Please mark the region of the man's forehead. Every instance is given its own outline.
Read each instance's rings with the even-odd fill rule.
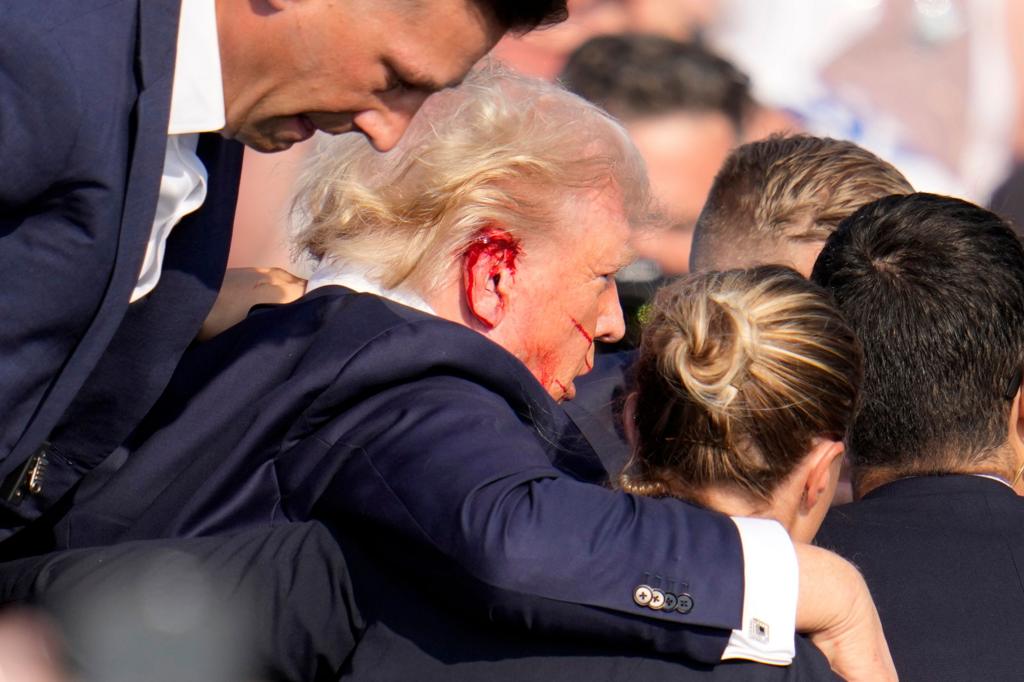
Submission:
[[[589,193],[579,199],[578,210],[574,213],[579,227],[574,231],[576,239],[580,241],[579,246],[589,253],[593,262],[608,271],[614,271],[626,266],[635,258],[631,237],[633,232],[624,211],[621,194],[617,191],[606,191],[598,193]]]
[[[477,2],[470,0],[444,0],[432,2],[413,2],[404,13],[410,25],[405,27],[402,40],[393,41],[391,66],[401,78],[426,91],[435,91],[458,85],[470,69],[505,33],[505,29]]]

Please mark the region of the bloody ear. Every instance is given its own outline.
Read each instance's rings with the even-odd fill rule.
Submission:
[[[521,252],[518,242],[508,232],[494,228],[487,228],[465,251],[463,259],[463,279],[465,298],[469,312],[476,320],[490,330],[501,322],[507,308],[509,290],[515,279],[517,260]]]

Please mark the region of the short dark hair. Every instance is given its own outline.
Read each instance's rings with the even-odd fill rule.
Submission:
[[[572,53],[560,77],[565,86],[578,95],[600,106],[616,117],[624,119],[662,114],[677,110],[723,113],[739,131],[753,104],[748,77],[726,60],[711,52],[698,43],[684,43],[656,35],[625,34],[595,37],[587,41]]]
[[[539,27],[554,25],[563,21],[568,17],[567,0],[518,0],[511,2],[504,0],[475,0],[478,4],[491,13],[506,30],[515,33],[525,33]]]
[[[696,224],[690,263],[692,271],[721,269],[718,261],[725,250],[732,251],[742,244],[757,247],[785,241],[823,241],[843,219],[865,204],[887,195],[913,193],[913,188],[903,175],[889,163],[850,141],[800,134],[796,135],[777,135],[737,147],[724,162],[717,174]]]
[[[948,472],[992,461],[993,451],[1005,443],[1010,403],[1004,396],[1024,361],[1024,247],[1008,224],[992,212],[958,199],[922,193],[887,197],[864,206],[844,222],[828,240],[811,273],[813,280],[828,289],[865,347],[865,372],[861,405],[850,432],[850,447],[855,467],[880,467],[899,476]]]

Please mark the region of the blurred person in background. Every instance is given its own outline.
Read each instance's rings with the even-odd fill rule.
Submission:
[[[589,39],[597,36],[627,33],[644,33],[661,35],[678,41],[688,41],[699,37],[705,27],[714,20],[721,0],[568,0],[570,18],[557,26],[523,36],[508,36],[498,43],[493,55],[520,72],[554,81],[570,54]]]
[[[637,242],[638,255],[655,262],[663,274],[673,275],[687,272],[692,229],[715,174],[729,151],[742,141],[744,122],[755,106],[750,96],[748,79],[732,65],[697,43],[683,43],[655,35],[618,35],[593,38],[571,54],[559,78],[569,90],[598,105],[622,121],[647,164],[653,192],[668,214],[672,229]]]
[[[429,101],[404,140],[386,154],[359,138],[332,139],[309,170],[300,205],[297,244],[320,260],[305,298],[261,311],[190,353],[116,472],[95,471],[85,482],[89,489],[49,535],[62,547],[162,536],[216,533],[292,519],[321,519],[385,570],[397,572],[442,603],[545,634],[585,635],[708,664],[735,658],[787,664],[793,655],[793,622],[812,633],[838,669],[856,678],[889,677],[883,646],[868,597],[853,567],[789,537],[777,523],[761,519],[733,519],[672,500],[639,499],[602,487],[608,475],[557,407],[557,401],[573,398],[575,378],[592,366],[596,342],[616,339],[624,332],[613,276],[630,258],[629,232],[650,220],[648,188],[641,159],[622,128],[601,110],[550,84],[487,70]],[[675,604],[645,601],[645,586],[671,592]],[[748,634],[752,618],[767,628]]]
[[[669,229],[651,231],[634,239],[640,260],[619,274],[620,294],[627,321],[627,338],[618,347],[634,347],[639,337],[638,312],[665,278],[687,272],[693,227],[715,174],[728,152],[745,139],[746,127],[759,108],[750,95],[748,78],[727,61],[695,42],[684,43],[658,35],[631,34],[600,36],[587,41],[571,54],[559,78],[569,89],[601,107],[622,121],[646,161],[654,193],[667,215]]]
[[[734,61],[751,76],[755,95],[759,100],[791,111],[811,134],[851,140],[894,164],[919,189],[985,201],[1006,173],[1010,163],[1024,75],[1019,42],[1024,14],[1015,0],[839,0],[825,3],[812,0],[722,0],[716,22],[704,33],[710,44]]]
[[[1021,558],[1024,554],[1024,406],[1021,387],[1024,335],[1024,245],[1006,223],[990,212],[961,200],[927,194],[886,197],[861,208],[832,234],[813,269],[813,280],[827,289],[864,346],[865,372],[860,406],[848,434],[856,501],[830,511],[817,541],[842,553],[861,568],[875,598],[901,681],[1017,680],[1024,665],[1020,643],[1024,637],[1024,594]]]
[[[41,11],[32,3],[5,3],[0,9],[0,144],[5,156],[0,172],[0,288],[5,319],[0,345],[0,538],[40,515],[121,443],[160,395],[186,346],[195,338],[214,301],[224,275],[237,190],[242,144],[264,151],[282,150],[320,130],[332,133],[362,132],[383,150],[394,145],[420,104],[433,92],[455,83],[508,30],[523,30],[564,18],[564,4],[554,0],[531,3],[449,0],[424,6],[402,2],[238,0],[137,0],[115,3],[58,0]]]

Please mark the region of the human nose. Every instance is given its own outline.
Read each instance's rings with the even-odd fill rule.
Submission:
[[[389,151],[398,143],[412,119],[428,95],[427,93],[413,92],[406,92],[399,95],[389,102],[385,102],[380,108],[370,109],[357,113],[353,118],[354,125],[367,136],[374,148],[382,152]]]
[[[622,339],[625,333],[625,322],[615,282],[612,278],[601,296],[599,311],[595,333],[595,339],[607,343],[613,343]]]

